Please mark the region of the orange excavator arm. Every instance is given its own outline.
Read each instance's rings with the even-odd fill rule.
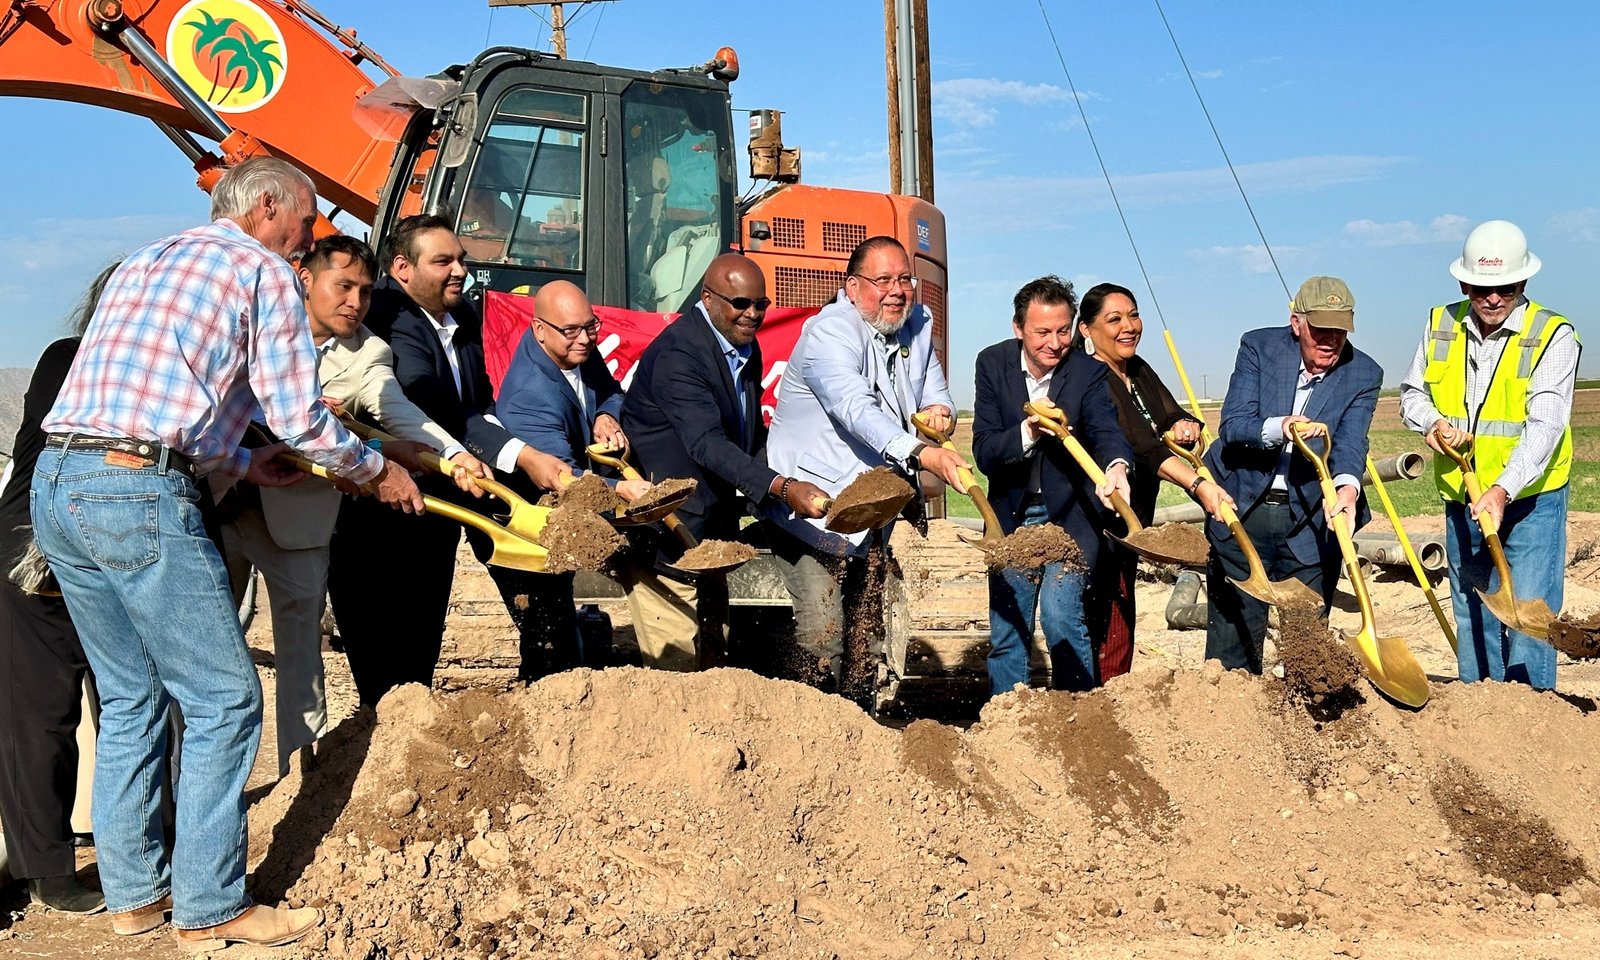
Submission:
[[[299,0],[0,0],[0,95],[78,101],[152,119],[194,160],[203,188],[209,189],[225,165],[252,155],[270,154],[293,162],[311,176],[321,197],[361,219],[371,222],[397,146],[395,140],[371,135],[355,119],[356,102],[375,85],[358,64],[368,59],[393,75],[394,70],[354,38]],[[180,130],[218,140],[221,156],[209,153]]]

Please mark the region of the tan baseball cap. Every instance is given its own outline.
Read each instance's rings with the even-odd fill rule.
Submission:
[[[1354,299],[1347,285],[1342,279],[1326,276],[1317,276],[1306,280],[1300,287],[1291,305],[1292,312],[1303,315],[1312,326],[1354,331]]]

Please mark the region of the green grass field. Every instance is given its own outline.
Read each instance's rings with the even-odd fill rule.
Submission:
[[[1577,396],[1573,415],[1574,449],[1569,510],[1577,512],[1600,512],[1600,390]],[[1417,451],[1432,457],[1421,438],[1407,430],[1388,427],[1398,423],[1397,400],[1386,396],[1381,402],[1373,423],[1386,427],[1369,432],[1371,455],[1376,460],[1408,451]],[[1421,478],[1413,481],[1390,482],[1386,487],[1401,517],[1441,515],[1443,506],[1433,487],[1430,474],[1426,468]],[[947,496],[947,508],[950,516],[977,518],[977,513],[970,500],[951,491]],[[1162,506],[1183,503],[1188,497],[1172,484],[1164,484],[1158,502]],[[956,444],[970,460],[970,419],[964,419],[957,429]],[[1211,407],[1206,412],[1214,426],[1217,410]],[[1374,494],[1371,498],[1374,513],[1382,511]],[[1600,381],[1581,381],[1579,387],[1586,390],[1585,384],[1600,385]],[[978,473],[979,482],[987,491],[987,481]]]

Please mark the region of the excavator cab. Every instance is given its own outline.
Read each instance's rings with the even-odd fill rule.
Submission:
[[[736,183],[729,93],[726,82],[689,71],[638,72],[557,59],[529,50],[498,48],[446,74],[459,85],[454,97],[433,109],[419,110],[405,133],[373,230],[380,237],[397,218],[428,209],[454,217],[474,277],[468,295],[481,297],[486,290],[531,292],[552,279],[568,279],[585,289],[592,302],[655,312],[676,312],[690,296],[708,264],[735,236]]]

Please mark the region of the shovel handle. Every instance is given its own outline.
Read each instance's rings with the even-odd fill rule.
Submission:
[[[627,461],[627,450],[619,450],[603,443],[592,443],[586,449],[589,458],[596,463],[618,470],[626,480],[644,480],[642,474]],[[698,540],[682,523],[674,511],[662,517],[662,522],[675,536],[686,549],[692,549],[698,545]]]
[[[947,436],[927,424],[922,413],[915,413],[911,418],[915,430],[926,440],[947,450],[959,453],[953,441]],[[964,495],[974,496],[975,477],[969,468],[958,468],[957,476],[958,482],[958,492]],[[982,492],[978,491],[975,497],[982,497]],[[980,513],[987,504],[980,505]]]
[[[1088,478],[1097,488],[1105,485],[1107,481],[1106,475],[1071,432],[1065,418],[1065,410],[1043,401],[1030,401],[1024,408],[1026,413],[1039,416],[1041,427],[1058,438]],[[1143,526],[1128,504],[1119,493],[1113,491],[1110,498],[1113,508],[1125,522],[1128,536],[1142,530]]]
[[[473,476],[471,481],[481,490],[494,496],[509,505],[515,506],[524,505],[526,501],[505,485],[494,479]],[[400,439],[378,429],[341,414],[341,420],[347,429],[369,442],[376,441],[381,449],[382,445]],[[455,471],[460,468],[433,452],[424,450],[418,452],[418,460],[430,470],[448,478],[454,479]]]

